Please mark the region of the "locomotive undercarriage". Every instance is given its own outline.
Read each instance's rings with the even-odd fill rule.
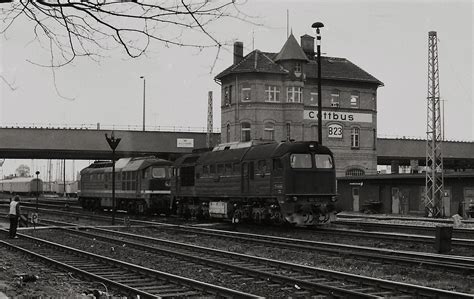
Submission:
[[[328,200],[300,199],[296,201],[292,198],[285,200],[278,200],[275,198],[222,198],[218,199],[214,198],[199,199],[195,198],[182,198],[175,202],[175,206],[177,215],[185,218],[208,219],[212,218],[229,219],[234,223],[249,222],[258,223],[279,224],[288,223],[296,225],[313,225],[327,223],[334,215],[334,204]]]
[[[326,223],[331,221],[335,216],[335,205],[329,198],[299,197],[294,196],[283,199],[279,199],[282,213],[284,216],[286,221],[295,225],[313,225]]]

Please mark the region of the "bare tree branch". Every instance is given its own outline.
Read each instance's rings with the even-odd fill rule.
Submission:
[[[157,43],[167,46],[191,47],[202,49],[216,47],[218,55],[223,45],[229,45],[230,41],[220,41],[211,30],[212,24],[222,19],[235,19],[245,22],[253,23],[251,17],[241,12],[239,8],[246,1],[244,0],[136,0],[18,0],[11,3],[0,5],[1,18],[0,33],[4,34],[11,29],[13,24],[21,20],[27,20],[33,24],[34,40],[50,50],[52,57],[49,67],[60,67],[72,62],[78,57],[88,57],[96,60],[102,57],[104,53],[119,47],[130,57],[134,58],[144,55],[152,44]]]

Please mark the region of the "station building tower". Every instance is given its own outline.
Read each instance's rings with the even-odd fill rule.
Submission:
[[[215,79],[221,86],[221,142],[249,141],[253,139],[266,140],[294,140],[299,141],[318,140],[317,102],[318,94],[317,62],[314,49],[314,37],[307,35],[301,36],[301,47],[292,33],[278,53],[271,53],[255,50],[243,56],[243,42],[234,42],[234,60],[232,65],[217,75]],[[383,83],[345,58],[321,57],[322,79],[322,143],[330,148],[335,153],[337,176],[372,174],[376,173],[377,167],[376,145],[377,119],[377,90]]]

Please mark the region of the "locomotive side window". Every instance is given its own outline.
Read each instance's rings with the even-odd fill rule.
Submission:
[[[225,165],[225,173],[227,174],[231,174],[232,172],[232,164],[228,163],[226,164]]]
[[[333,162],[331,156],[327,154],[316,154],[315,157],[316,167],[319,168],[324,168],[329,169],[333,168]]]
[[[292,154],[290,157],[290,164],[292,168],[312,168],[311,154]]]
[[[223,174],[224,172],[224,164],[218,164],[217,167],[217,173],[219,174]]]
[[[203,175],[208,175],[209,173],[209,165],[203,165]]]
[[[215,174],[216,172],[216,166],[214,165],[210,165],[210,174]]]
[[[240,169],[239,163],[236,163],[232,164],[233,169],[232,170],[233,173],[239,173]]]
[[[163,167],[153,167],[152,170],[152,177],[155,178],[166,178],[166,169]]]
[[[195,180],[195,173],[194,175],[195,170],[194,166],[189,166],[187,167],[182,167],[180,168],[181,176],[181,186],[194,186]]]

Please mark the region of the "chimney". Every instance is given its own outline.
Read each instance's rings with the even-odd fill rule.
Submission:
[[[234,61],[233,63],[234,65],[239,63],[243,58],[243,42],[240,42],[238,41],[234,43]]]
[[[314,40],[315,38],[307,34],[301,36],[301,46],[308,59],[313,59],[315,55],[314,48]]]

